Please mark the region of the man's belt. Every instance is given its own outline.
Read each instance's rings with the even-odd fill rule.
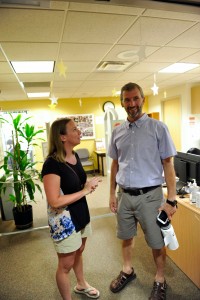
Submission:
[[[159,185],[155,186],[151,186],[138,189],[123,189],[122,187],[122,191],[125,193],[127,193],[132,196],[138,196],[146,193],[157,188],[161,186],[162,185]]]

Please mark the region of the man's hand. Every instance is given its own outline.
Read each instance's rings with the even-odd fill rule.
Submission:
[[[114,213],[118,212],[117,211],[117,199],[115,195],[114,194],[110,196],[109,207],[110,205],[110,210]]]
[[[159,209],[159,211],[164,210],[167,214],[169,220],[171,221],[173,215],[176,211],[177,210],[176,206],[172,207],[170,204],[166,203],[164,203]]]

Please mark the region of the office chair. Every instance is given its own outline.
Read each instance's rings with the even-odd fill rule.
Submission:
[[[90,153],[89,153],[88,149],[84,148],[80,148],[80,149],[75,150],[79,157],[82,165],[83,167],[90,166],[93,168],[93,174],[95,177],[95,172],[94,161],[92,157],[90,157]]]

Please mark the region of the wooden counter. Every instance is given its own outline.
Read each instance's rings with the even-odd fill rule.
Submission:
[[[180,269],[191,279],[198,288],[200,288],[200,208],[196,208],[195,204],[190,204],[189,196],[184,198],[180,198],[177,195],[178,208],[172,219],[172,224],[174,228],[179,244],[179,248],[175,251],[167,249],[167,254]]]

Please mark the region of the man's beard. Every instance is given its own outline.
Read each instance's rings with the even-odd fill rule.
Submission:
[[[128,116],[133,119],[134,119],[140,116],[142,112],[142,106],[138,107],[136,109],[130,108],[127,109]]]

